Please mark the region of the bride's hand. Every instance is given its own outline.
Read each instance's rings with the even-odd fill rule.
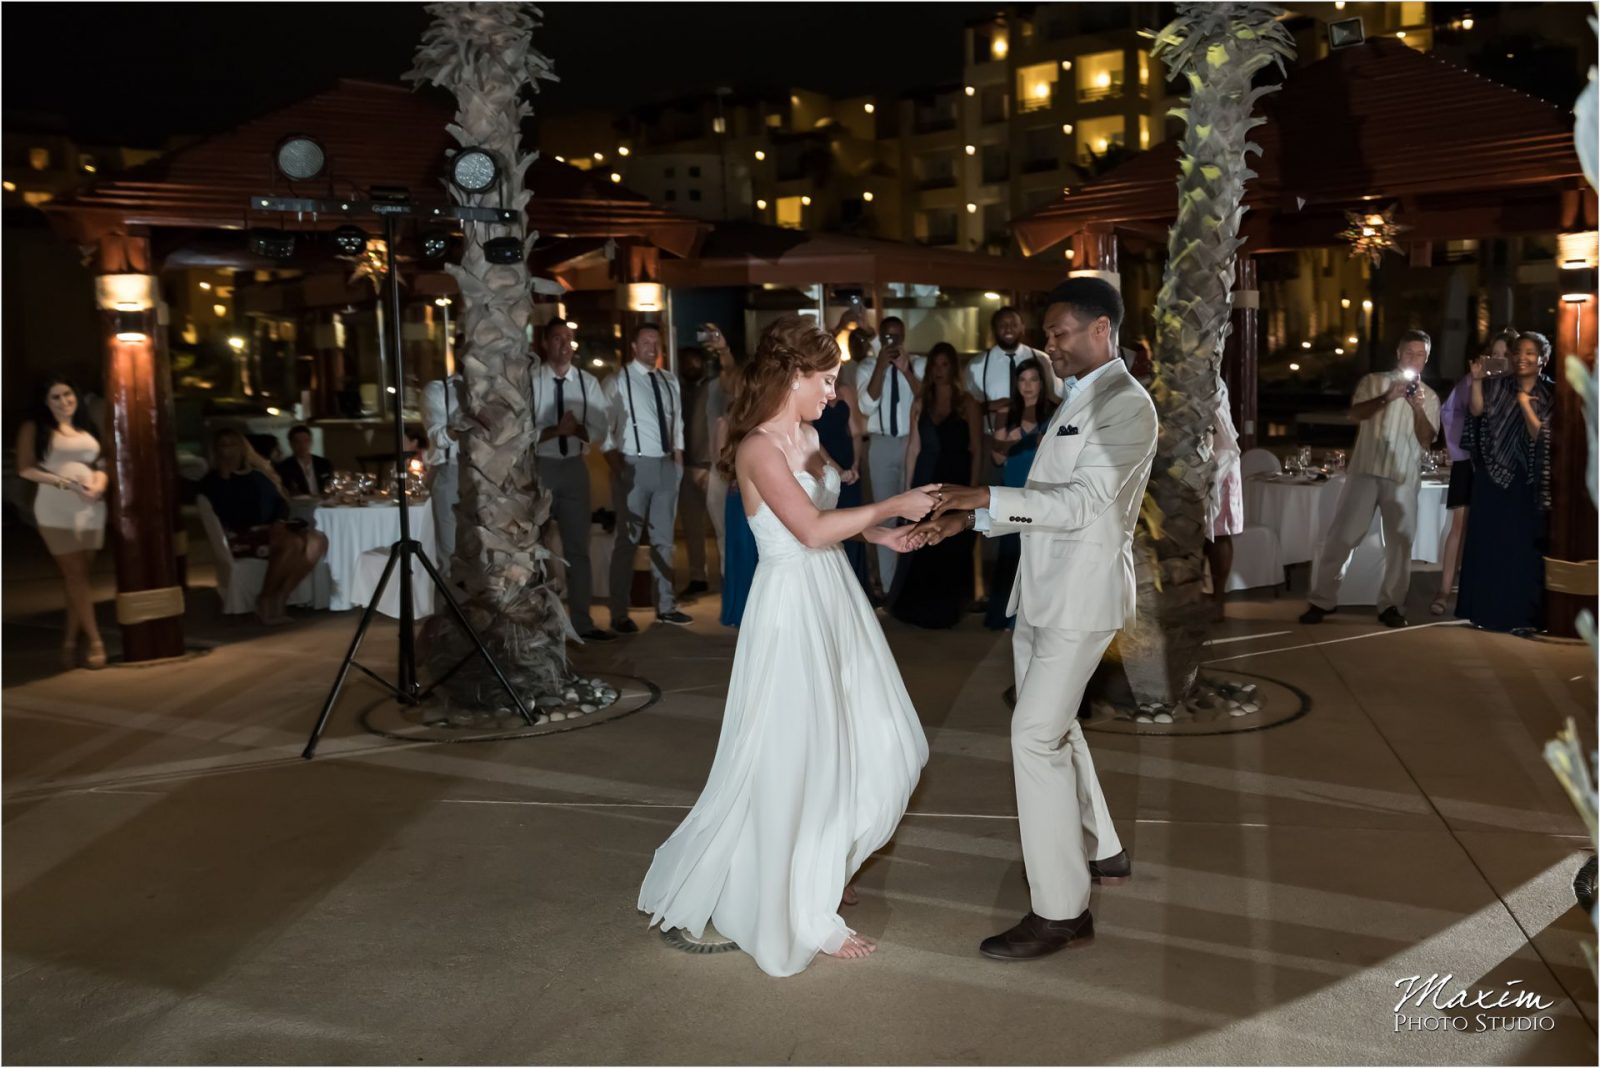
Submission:
[[[926,486],[910,490],[896,496],[889,501],[893,515],[911,521],[919,521],[929,514],[937,504],[943,489],[937,484],[931,484]]]

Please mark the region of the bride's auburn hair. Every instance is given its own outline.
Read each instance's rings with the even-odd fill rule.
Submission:
[[[754,354],[735,373],[738,379],[729,411],[727,434],[718,464],[719,471],[730,484],[736,480],[735,459],[740,445],[758,426],[777,415],[782,408],[797,375],[830,371],[841,363],[841,355],[837,342],[812,320],[795,315],[785,315],[771,323],[764,332]]]

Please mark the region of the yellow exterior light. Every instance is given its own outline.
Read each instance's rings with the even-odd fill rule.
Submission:
[[[1006,36],[996,36],[992,42],[991,47],[991,54],[994,59],[998,60],[1003,59],[1007,56],[1009,49],[1009,44]]]
[[[866,202],[871,203],[874,199],[874,193],[870,191],[864,191],[861,198]]]
[[[972,97],[976,95],[976,87],[969,85],[964,87],[965,96]]]
[[[965,152],[967,156],[974,156],[976,153],[976,146],[971,144],[965,145]]]
[[[1071,123],[1064,123],[1062,126],[1062,133],[1070,136],[1074,131],[1074,125]]]
[[[1340,302],[1342,308],[1347,309],[1351,307],[1351,300],[1348,298],[1342,298]]]
[[[869,101],[868,103],[864,104],[864,113],[871,114],[875,113],[875,105]]]
[[[758,161],[764,161],[766,157],[765,151],[757,149],[754,153],[754,158]]]
[[[978,208],[977,204],[969,201],[966,205],[966,209],[969,214],[973,214],[977,212]]]
[[[759,210],[766,210],[768,203],[765,199],[758,199],[755,203],[756,208]]]
[[[617,150],[619,156],[626,157],[630,155],[630,149],[626,146],[620,146]]]
[[[620,183],[622,180],[622,176],[617,172],[612,172],[610,175],[610,180],[614,183]]]
[[[604,154],[598,151],[593,153],[593,159],[597,162],[602,162],[604,159]]]
[[[1373,303],[1370,299],[1362,300],[1362,309],[1365,311],[1371,311],[1373,308]]]
[[[1071,60],[1063,60],[1061,63],[1061,69],[1064,71],[1068,71],[1072,70],[1073,65]]]
[[[804,206],[810,206],[812,202],[812,198],[808,195],[803,195],[801,198],[801,204]]]

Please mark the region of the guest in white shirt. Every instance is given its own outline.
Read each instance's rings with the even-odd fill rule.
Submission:
[[[609,425],[609,406],[599,381],[575,365],[572,331],[564,320],[558,319],[545,325],[541,339],[542,362],[533,368],[530,377],[531,406],[536,441],[534,453],[540,484],[551,493],[551,511],[558,528],[566,570],[566,591],[572,631],[585,641],[611,641],[616,635],[596,627],[591,616],[593,589],[590,543],[592,506],[587,458],[590,449],[606,443]]]
[[[1023,319],[1015,308],[1006,305],[995,312],[991,319],[992,346],[968,362],[968,391],[976,398],[983,410],[983,431],[981,473],[983,483],[991,486],[1004,485],[1004,444],[995,440],[995,432],[1004,430],[1010,406],[1016,368],[1029,359],[1036,361],[1045,379],[1046,392],[1052,396],[1061,396],[1062,384],[1054,372],[1048,355],[1023,343]],[[999,555],[998,542],[985,538],[981,548],[984,565],[984,589],[986,595],[994,593]],[[985,610],[987,599],[987,595],[974,603],[974,610]],[[1009,591],[1000,590],[999,595],[1006,596]]]
[[[1395,370],[1367,375],[1357,384],[1349,414],[1361,425],[1348,468],[1347,480],[1318,563],[1317,578],[1301,623],[1319,623],[1337,608],[1339,586],[1351,555],[1367,534],[1374,510],[1380,512],[1385,553],[1385,575],[1379,594],[1379,620],[1391,628],[1408,625],[1402,609],[1409,587],[1412,546],[1416,534],[1422,457],[1437,436],[1440,425],[1440,399],[1420,378],[1432,348],[1429,335],[1417,329],[1400,335]]]
[[[662,353],[663,334],[657,325],[645,322],[634,330],[625,366],[603,384],[611,420],[606,458],[612,472],[612,500],[618,514],[609,579],[612,629],[621,634],[636,634],[639,628],[628,616],[634,554],[648,524],[657,597],[657,621],[677,625],[688,625],[693,619],[677,609],[673,566],[676,513],[683,461],[683,408],[678,382],[672,372],[656,369]]]
[[[457,526],[456,507],[459,497],[459,438],[464,428],[463,418],[465,390],[463,378],[458,372],[443,380],[430,381],[423,389],[422,403],[427,447],[425,462],[438,549],[436,564],[442,574],[449,574],[454,553]]]
[[[927,358],[910,354],[904,348],[906,329],[900,317],[885,317],[879,326],[880,352],[861,360],[856,371],[858,405],[869,432],[868,462],[869,480],[866,496],[869,501],[884,501],[908,488],[906,461],[909,438],[913,426],[912,408],[920,390]],[[892,588],[897,553],[880,545],[877,553],[879,580],[884,591]]]

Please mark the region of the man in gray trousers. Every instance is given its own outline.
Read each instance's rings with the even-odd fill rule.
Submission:
[[[609,407],[598,380],[575,365],[572,331],[563,319],[546,324],[541,337],[542,363],[532,369],[530,380],[531,403],[536,437],[534,452],[540,484],[551,493],[552,513],[560,533],[565,570],[569,618],[574,632],[585,641],[612,641],[616,635],[595,626],[591,614],[593,582],[590,545],[592,507],[589,475],[586,458],[591,448],[604,448],[609,430]]]
[[[683,465],[683,406],[678,382],[672,372],[656,369],[664,346],[660,327],[647,322],[634,329],[625,366],[603,384],[611,419],[606,459],[611,470],[613,507],[618,511],[609,579],[612,629],[621,634],[636,634],[640,628],[628,616],[634,554],[648,524],[656,592],[656,621],[681,626],[692,622],[691,617],[677,609],[673,565],[676,510]]]

